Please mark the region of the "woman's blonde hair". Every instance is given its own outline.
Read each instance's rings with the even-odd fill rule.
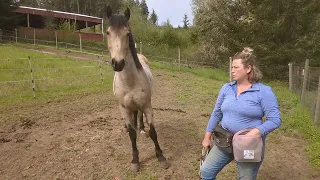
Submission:
[[[257,56],[253,55],[253,49],[249,47],[245,47],[242,52],[239,52],[235,54],[232,58],[232,60],[239,59],[241,59],[241,61],[245,68],[246,68],[250,65],[251,66],[251,70],[249,74],[248,73],[249,77],[248,78],[249,82],[253,83],[261,80],[262,76],[262,74],[256,62],[256,57]]]

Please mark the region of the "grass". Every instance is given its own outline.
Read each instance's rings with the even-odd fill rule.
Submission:
[[[113,72],[110,67],[98,62],[82,60],[77,60],[65,57],[43,54],[6,45],[7,46],[0,46],[0,83],[2,84],[0,87],[0,103],[16,102],[33,100],[33,87],[30,69],[30,63],[32,68],[32,75],[35,86],[36,99],[46,99],[73,94],[106,90],[107,89],[111,90]],[[101,70],[103,81],[103,85],[101,78],[100,70]]]
[[[219,69],[208,68],[204,68],[196,67],[190,68],[182,66],[180,70],[182,72],[188,72],[201,77],[226,82],[229,80],[228,73]],[[171,65],[168,63],[152,62],[152,57],[151,59],[151,67],[158,69],[164,69],[172,71],[179,71],[179,67],[177,66]]]

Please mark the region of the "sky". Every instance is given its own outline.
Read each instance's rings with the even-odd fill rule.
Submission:
[[[164,22],[166,22],[168,18],[169,19],[171,25],[172,23],[173,27],[177,27],[178,25],[183,26],[182,20],[185,13],[187,14],[189,21],[190,24],[193,24],[193,17],[191,3],[192,5],[192,0],[146,0],[150,15],[152,11],[153,8],[158,16],[158,24],[160,25]]]

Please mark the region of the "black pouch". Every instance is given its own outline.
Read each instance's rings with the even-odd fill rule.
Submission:
[[[232,138],[233,140],[233,133],[229,131],[222,128],[220,124],[218,125],[217,125],[213,132],[214,142],[216,146],[217,146],[224,151],[228,153],[233,153]]]

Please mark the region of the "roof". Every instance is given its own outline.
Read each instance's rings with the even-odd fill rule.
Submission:
[[[74,19],[77,21],[85,21],[101,24],[103,23],[103,19],[98,17],[96,17],[80,14],[66,12],[50,10],[37,8],[23,6],[19,6],[14,12],[26,14],[31,14],[45,16],[49,16],[59,18]]]

